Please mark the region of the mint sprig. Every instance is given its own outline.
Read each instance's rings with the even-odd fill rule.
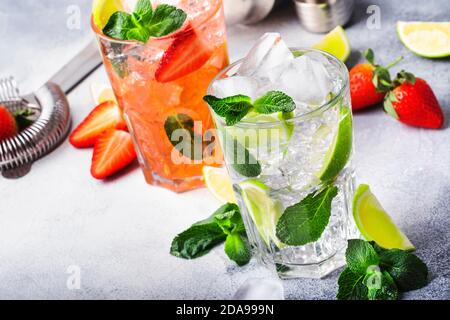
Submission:
[[[338,282],[339,289],[337,295],[337,299],[344,300],[395,300],[399,298],[401,292],[418,289],[427,284],[428,270],[425,264],[416,256],[410,252],[397,249],[384,249],[372,242],[356,239],[348,240],[348,247],[346,252],[347,268],[340,274]]]
[[[207,95],[203,99],[209,104],[216,114],[224,118],[227,126],[231,126],[242,120],[248,113],[251,109],[260,114],[269,114],[277,112],[283,112],[285,113],[292,112],[296,107],[294,100],[286,94],[280,91],[270,91],[257,99],[252,103],[250,96],[240,95],[236,95],[223,98],[219,98],[211,95]]]
[[[179,29],[184,23],[187,17],[186,13],[182,10],[170,5],[164,4],[159,5],[154,11],[150,0],[139,0],[133,13],[129,13],[120,11],[114,13],[109,19],[102,31],[106,35],[112,38],[120,40],[134,40],[146,43],[150,37],[161,37],[169,34]]]
[[[192,259],[197,258],[206,254],[214,247],[225,241],[225,252],[230,259],[234,261],[240,266],[247,264],[251,257],[251,251],[247,239],[245,228],[239,208],[236,204],[228,203],[216,210],[213,215],[206,219],[196,223],[186,230],[176,236],[171,245],[170,253],[175,256],[186,259]]]
[[[331,202],[338,192],[337,187],[331,185],[318,192],[314,192],[310,194],[298,203],[287,208],[282,215],[279,220],[276,227],[276,234],[279,240],[288,245],[299,246],[316,241],[319,239],[328,224],[331,213]]]

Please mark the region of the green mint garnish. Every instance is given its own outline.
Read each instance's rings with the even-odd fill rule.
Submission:
[[[164,126],[165,131],[168,138],[172,145],[183,155],[193,160],[202,160],[204,150],[208,147],[208,143],[203,140],[202,136],[194,131],[194,122],[193,118],[185,114],[174,114],[166,119]],[[201,145],[200,149],[196,151],[196,145]]]
[[[243,95],[238,95],[220,98],[210,95],[205,96],[204,99],[211,107],[217,115],[224,117],[227,126],[232,126],[243,119],[251,109],[258,113],[267,114],[278,112],[284,112],[286,113],[291,112],[296,108],[294,100],[283,92],[277,91],[269,91],[269,92],[252,102],[250,97]]]
[[[269,114],[277,112],[291,112],[295,110],[296,106],[294,100],[289,96],[282,92],[278,91],[270,91],[263,96],[257,99],[254,103],[254,107],[256,112],[263,114]]]
[[[187,259],[193,259],[207,254],[212,248],[225,241],[225,252],[230,259],[234,261],[240,266],[248,263],[251,257],[251,252],[246,238],[246,234],[239,208],[236,204],[227,203],[216,211],[212,216],[207,219],[196,223],[188,229],[176,236],[172,243],[170,253],[175,256]]]
[[[416,256],[409,252],[397,249],[384,249],[372,242],[356,239],[348,240],[348,247],[346,252],[347,268],[341,273],[338,281],[339,289],[337,294],[337,298],[343,300],[395,300],[399,298],[401,292],[418,289],[426,285],[427,283],[428,270],[425,264]]]
[[[228,161],[236,172],[246,177],[256,177],[260,175],[262,170],[260,163],[256,159],[238,140],[233,137],[229,135],[225,135],[225,141],[224,150]]]
[[[328,224],[331,213],[331,202],[338,192],[337,186],[329,186],[319,192],[314,192],[310,194],[300,202],[292,206],[288,207],[278,221],[276,229],[276,234],[279,240],[288,245],[299,246],[312,242],[317,241],[320,237]]]
[[[164,4],[159,5],[153,12],[151,0],[139,0],[133,13],[121,12],[115,12],[110,18],[103,30],[104,34],[112,38],[120,40],[134,40],[146,43],[150,37],[159,37],[167,35],[179,29],[184,23],[187,17],[186,13],[182,10],[170,5]]]

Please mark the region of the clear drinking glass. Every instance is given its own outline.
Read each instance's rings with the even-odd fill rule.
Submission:
[[[123,111],[138,154],[138,158],[148,183],[162,186],[178,192],[185,191],[203,185],[202,176],[202,169],[205,164],[220,166],[222,155],[219,147],[211,148],[208,153],[180,152],[176,146],[180,137],[171,135],[179,126],[191,132],[192,139],[200,137],[200,146],[205,133],[214,126],[207,104],[202,99],[210,82],[229,62],[226,41],[226,30],[222,4],[222,0],[162,0],[151,2],[155,5],[167,3],[184,10],[187,14],[185,25],[175,32],[161,38],[152,38],[145,44],[134,41],[120,41],[107,37],[92,21],[92,27],[98,39],[104,64],[119,105]]]
[[[331,66],[333,75],[333,90],[325,104],[297,107],[297,110],[309,110],[279,115],[253,115],[232,126],[227,126],[223,118],[212,112],[228,169],[243,217],[250,243],[258,259],[269,268],[275,266],[280,278],[312,277],[320,278],[345,264],[344,255],[348,239],[359,236],[352,218],[351,201],[354,189],[354,173],[351,162],[353,140],[351,107],[349,92],[348,71],[344,64],[334,57],[321,51],[310,49],[291,49],[295,56],[311,53]],[[279,223],[290,207],[300,203],[310,203],[311,197],[317,196],[316,200],[325,194],[331,199],[331,212],[329,216],[321,211],[316,215],[324,215],[308,226],[304,220],[283,218],[283,228]],[[218,75],[209,87],[208,94],[219,95],[215,85],[217,81],[235,76],[242,62],[238,61],[225,69]],[[280,240],[278,228],[297,230],[296,240]],[[322,225],[323,231],[317,231],[318,225]]]

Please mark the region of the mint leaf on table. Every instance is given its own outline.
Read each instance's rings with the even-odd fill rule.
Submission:
[[[428,269],[425,263],[415,255],[409,252],[397,249],[392,249],[390,250],[385,250],[380,253],[380,257],[381,267],[385,270],[390,273],[400,290],[404,292],[421,288],[427,285],[428,279]]]
[[[320,237],[328,224],[331,213],[331,202],[338,192],[337,186],[328,186],[319,192],[314,192],[310,194],[298,203],[287,208],[279,220],[276,227],[276,234],[279,240],[288,245],[298,246],[317,241]]]
[[[348,241],[348,246],[346,252],[346,257],[348,268],[354,272],[358,274],[365,274],[370,266],[378,266],[379,262],[379,258],[377,253],[370,243],[363,240],[354,239]]]
[[[239,266],[243,266],[249,262],[251,258],[251,252],[250,247],[247,241],[238,233],[232,233],[227,236],[225,244],[225,252],[230,259],[236,262]]]
[[[397,287],[393,279],[389,273],[385,271],[378,271],[373,274],[366,274],[364,281],[365,286],[368,288],[368,292],[367,296],[369,300],[397,300],[399,296],[399,292]]]
[[[226,124],[227,126],[231,126],[237,123],[246,116],[248,112],[252,109],[251,98],[247,96],[243,95],[236,95],[228,97],[221,99],[210,95],[206,95],[203,99],[210,105],[214,112],[220,116],[225,118]]]
[[[368,289],[364,283],[364,279],[365,275],[357,274],[352,271],[347,267],[340,275],[338,281],[339,290],[337,294],[337,300],[368,300]]]
[[[187,17],[186,13],[182,10],[170,5],[164,4],[159,5],[154,11],[150,0],[139,0],[132,14],[119,11],[114,13],[109,19],[102,32],[109,37],[120,40],[134,40],[146,43],[150,37],[161,37],[169,34],[179,29],[184,23]]]
[[[294,100],[286,94],[280,91],[270,91],[263,96],[257,99],[254,103],[254,107],[256,112],[263,114],[269,114],[277,112],[292,112],[296,107]]]
[[[227,203],[214,212],[209,218],[198,222],[183,232],[176,236],[172,243],[170,253],[177,257],[188,259],[192,259],[200,257],[208,253],[212,248],[225,241],[225,253],[240,266],[248,263],[251,257],[251,252],[246,238],[246,234],[239,208],[236,204]]]

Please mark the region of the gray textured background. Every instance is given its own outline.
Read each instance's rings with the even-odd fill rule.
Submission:
[[[205,189],[179,195],[146,185],[140,171],[134,168],[116,179],[106,182],[95,181],[89,174],[91,150],[76,151],[66,142],[53,153],[35,164],[31,173],[23,179],[15,181],[0,179],[0,298],[113,299],[119,298],[182,299],[230,298],[247,278],[267,276],[267,272],[253,262],[244,268],[236,267],[226,259],[220,247],[199,260],[185,261],[169,256],[168,251],[173,236],[193,222],[207,216],[219,205]],[[450,132],[448,119],[443,130],[434,131],[409,128],[385,115],[379,107],[354,115],[356,147],[355,162],[359,182],[369,183],[377,196],[418,249],[417,254],[429,265],[431,282],[426,288],[405,294],[405,299],[450,299]],[[14,74],[26,92],[40,85],[90,40],[89,19],[90,1],[4,0],[0,3],[0,75]],[[450,59],[430,60],[417,57],[402,46],[395,33],[396,20],[450,20],[450,2],[446,0],[422,1],[418,0],[388,1],[357,1],[355,14],[347,30],[354,51],[371,47],[375,50],[379,63],[386,63],[403,54],[406,59],[394,71],[404,68],[427,80],[435,91],[446,115],[450,120]],[[276,10],[270,18],[255,26],[235,26],[228,31],[231,60],[241,57],[258,37],[266,31],[279,31],[290,46],[309,46],[321,36],[307,33],[299,26],[292,8],[288,6]],[[287,299],[334,299],[336,288],[336,272],[322,280],[292,280],[283,282]],[[99,69],[69,96],[75,124],[80,122],[92,106],[89,89],[91,82],[107,82],[104,70]],[[368,30],[366,26],[366,9],[371,3],[381,6],[381,30]],[[80,4],[82,24],[81,30],[67,30],[67,4]],[[81,290],[67,290],[67,267],[75,265],[81,268]],[[357,61],[359,55],[353,54],[351,63]]]

